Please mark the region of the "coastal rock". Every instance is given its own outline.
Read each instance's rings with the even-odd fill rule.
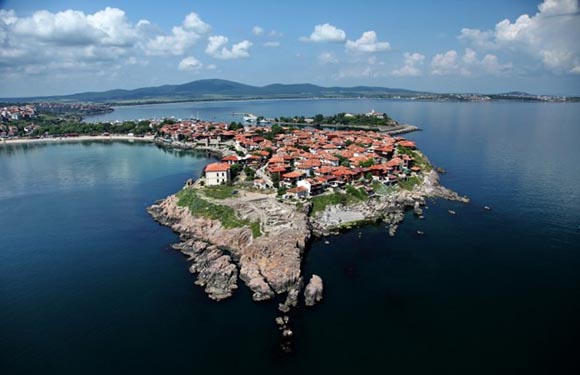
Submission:
[[[237,289],[237,282],[238,272],[229,255],[225,255],[220,249],[215,246],[209,246],[204,249],[196,252],[192,247],[191,256],[193,263],[190,267],[190,272],[197,274],[196,285],[205,286],[205,291],[211,299],[218,301],[230,297],[235,289]]]
[[[220,200],[217,204],[230,206],[242,219],[260,222],[261,236],[254,238],[249,227],[233,228],[224,228],[219,221],[192,215],[189,208],[177,205],[178,199],[174,194],[149,207],[148,211],[159,224],[168,226],[174,231],[179,233],[182,240],[195,240],[185,253],[192,258],[196,256],[197,247],[203,247],[202,243],[209,243],[228,250],[231,261],[238,264],[239,276],[253,292],[253,300],[260,301],[269,299],[277,294],[288,293],[301,282],[301,255],[310,236],[309,222],[306,214],[276,200],[273,195],[267,195],[254,193],[248,197]],[[202,272],[204,267],[209,267],[212,263],[204,263],[194,268],[202,275],[210,277]],[[289,297],[288,306],[293,306],[293,292]]]
[[[423,213],[423,210],[421,208],[420,203],[419,201],[415,201],[413,210],[415,215],[421,217]]]
[[[306,306],[313,306],[322,299],[323,289],[323,283],[321,278],[317,275],[312,275],[312,276],[304,291],[305,301]]]
[[[352,227],[362,222],[382,220],[389,225],[389,235],[394,237],[398,224],[404,220],[404,214],[407,209],[412,208],[415,214],[420,217],[424,215],[422,207],[426,202],[426,198],[440,198],[468,203],[469,199],[458,194],[440,185],[439,176],[435,170],[423,174],[423,181],[412,190],[406,190],[400,189],[388,195],[382,196],[378,195],[370,200],[346,206],[329,206],[311,218],[313,233],[319,236],[334,232],[338,229]]]
[[[302,278],[300,278],[299,282],[293,287],[289,289],[285,302],[281,304],[280,303],[278,307],[280,311],[285,313],[289,312],[291,308],[297,306],[299,294],[302,287]]]

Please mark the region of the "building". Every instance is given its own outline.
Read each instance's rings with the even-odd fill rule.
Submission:
[[[206,166],[205,170],[205,174],[206,186],[227,185],[231,183],[230,165],[226,163],[213,163]]]
[[[304,186],[297,186],[299,187],[292,188],[288,190],[287,191],[285,195],[286,198],[293,198],[300,199],[304,198],[304,199],[308,197],[308,189]]]

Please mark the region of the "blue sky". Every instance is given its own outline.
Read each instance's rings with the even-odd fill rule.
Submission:
[[[220,78],[258,85],[273,83],[312,83],[328,86],[372,85],[441,92],[501,92],[514,90],[561,95],[580,95],[580,44],[576,40],[580,34],[579,0],[447,1],[296,1],[280,3],[272,1],[189,1],[167,0],[162,2],[81,0],[55,1],[0,0],[0,97],[46,95],[181,83],[204,78]]]

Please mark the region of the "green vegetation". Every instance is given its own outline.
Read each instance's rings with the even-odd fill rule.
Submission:
[[[274,189],[279,187],[280,177],[280,173],[278,172],[271,174],[271,177]]]
[[[285,131],[286,132],[282,126],[276,124],[271,127],[270,131],[267,131],[260,129],[257,130],[256,133],[265,139],[272,141],[273,141],[276,135],[281,134],[285,134]]]
[[[405,154],[411,156],[414,160],[415,165],[419,167],[426,172],[430,172],[433,168],[425,156],[419,151],[410,149],[406,147],[398,146],[397,151],[398,154]]]
[[[358,189],[351,185],[347,185],[345,189],[347,193],[336,192],[338,193],[320,195],[312,198],[312,214],[323,211],[327,206],[355,204],[368,199],[367,194],[362,189]]]
[[[217,186],[208,186],[201,190],[205,196],[215,199],[225,199],[233,197],[233,192],[237,189],[233,186],[225,185],[221,185]]]
[[[387,126],[396,124],[397,123],[386,114],[382,116],[369,116],[366,114],[355,114],[340,113],[330,116],[324,116],[321,114],[316,115],[312,118],[315,124],[342,125],[348,126],[353,125]],[[295,116],[293,117],[280,117],[280,122],[293,123],[304,123],[306,119],[302,116]]]
[[[242,171],[243,167],[239,164],[236,163],[230,166],[230,172],[232,180],[236,180],[235,179],[239,174]]]
[[[405,181],[402,180],[398,182],[398,185],[403,189],[407,190],[411,190],[417,185],[421,182],[420,178],[416,176],[412,176],[414,177],[410,177]]]
[[[253,221],[255,222],[250,222],[249,226],[252,232],[252,234],[253,238],[257,238],[262,235],[260,227],[260,222],[258,221]]]
[[[379,181],[374,181],[371,185],[376,194],[381,195],[387,195],[391,193],[395,188],[393,187],[387,187],[386,185]]]
[[[50,114],[41,114],[32,119],[28,119],[6,122],[5,125],[16,126],[18,129],[18,136],[37,136],[47,135],[56,136],[74,133],[84,135],[100,135],[104,133],[117,134],[123,134],[132,133],[136,135],[143,135],[149,132],[154,133],[159,129],[156,127],[151,127],[149,121],[126,121],[118,124],[106,123],[90,123],[80,122],[77,116],[71,116],[65,115],[61,116],[57,116]],[[35,129],[28,133],[23,129],[30,125],[35,125]]]
[[[202,198],[192,189],[184,189],[176,194],[178,198],[178,205],[180,206],[189,208],[193,216],[201,216],[213,220],[217,220],[227,229],[242,227],[248,227],[252,230],[252,234],[254,238],[258,237],[262,234],[260,230],[260,224],[261,223],[239,218],[234,209],[228,206],[216,204],[210,202]]]
[[[345,189],[347,193],[356,198],[359,200],[366,200],[368,197],[367,193],[361,188],[357,189],[357,188],[351,185],[347,185]]]
[[[244,172],[246,176],[246,181],[253,181],[255,177],[255,172],[253,169],[249,167],[245,167],[244,170]]]
[[[359,166],[363,168],[367,168],[373,166],[375,163],[373,159],[369,158],[368,160],[359,163]]]

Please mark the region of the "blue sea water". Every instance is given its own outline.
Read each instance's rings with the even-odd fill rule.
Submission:
[[[241,285],[232,299],[215,304],[194,283],[184,257],[168,246],[179,239],[168,229],[154,223],[144,208],[180,188],[187,178],[196,177],[211,157],[180,151],[169,151],[147,144],[93,142],[89,143],[0,146],[0,373],[171,373],[212,372],[296,373],[300,372],[442,374],[571,374],[580,372],[577,350],[580,345],[580,168],[580,105],[535,103],[449,103],[370,100],[294,100],[244,102],[194,103],[118,108],[108,120],[168,116],[190,117],[199,111],[202,118],[230,121],[230,112],[249,112],[269,116],[346,112],[384,111],[400,121],[419,125],[424,131],[408,134],[435,164],[449,171],[442,179],[443,184],[472,198],[470,205],[439,200],[429,202],[422,221],[408,214],[395,238],[389,238],[384,225],[367,226],[329,238],[330,245],[315,239],[304,257],[304,275],[319,274],[325,282],[324,302],[312,309],[297,309],[291,316],[295,335],[294,352],[288,355],[279,350],[279,334],[275,327],[276,303],[253,303],[247,288]]]

